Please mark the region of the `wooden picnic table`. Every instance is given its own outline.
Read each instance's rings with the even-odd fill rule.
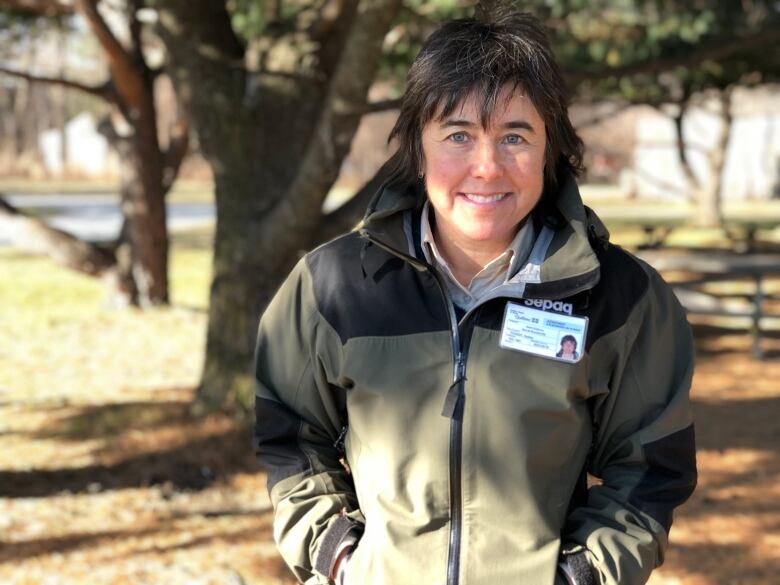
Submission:
[[[599,207],[596,212],[609,229],[634,228],[641,230],[644,234],[644,240],[640,246],[640,250],[654,250],[663,247],[670,236],[677,229],[696,229],[695,220],[695,210],[683,208],[678,205],[671,205],[666,208],[623,205]],[[722,221],[722,228],[725,234],[732,242],[735,251],[742,253],[752,253],[755,249],[758,235],[761,230],[773,230],[780,225],[780,217],[779,210],[773,207],[764,211],[760,210],[744,211],[732,211],[726,214]]]
[[[761,347],[762,321],[769,319],[780,319],[780,313],[764,310],[765,301],[780,298],[775,294],[768,294],[765,289],[765,280],[769,277],[780,277],[780,254],[740,254],[722,251],[643,251],[638,255],[661,272],[683,272],[685,277],[672,283],[676,296],[690,314],[749,318],[751,322],[750,331],[753,337],[753,354],[758,360],[764,356]],[[752,291],[748,293],[737,293],[731,292],[719,293],[703,290],[703,286],[716,281],[748,281],[752,283]]]

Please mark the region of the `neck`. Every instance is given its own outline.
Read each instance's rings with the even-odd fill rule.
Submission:
[[[505,242],[487,241],[489,242],[460,241],[452,237],[434,225],[433,230],[435,242],[440,253],[449,265],[454,277],[464,286],[468,286],[473,278],[486,265],[504,252],[509,246],[512,240]]]

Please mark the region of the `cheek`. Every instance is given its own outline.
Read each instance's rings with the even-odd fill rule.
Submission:
[[[428,160],[426,164],[426,182],[431,189],[448,189],[461,178],[463,170],[462,160],[457,157],[451,157],[437,156]]]
[[[516,157],[513,161],[514,176],[516,181],[521,182],[528,186],[541,186],[543,184],[544,172],[544,157],[528,154]]]

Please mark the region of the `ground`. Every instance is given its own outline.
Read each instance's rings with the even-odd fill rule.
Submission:
[[[8,250],[0,251],[0,485],[0,584],[294,584],[275,551],[264,472],[254,464],[249,433],[224,415],[195,420],[188,412],[200,371],[205,334],[206,259],[189,249],[174,250],[174,307],[148,311],[103,309],[100,284],[53,267],[50,263]],[[750,339],[744,334],[722,335],[722,330],[697,326],[698,363],[692,391],[698,440],[699,486],[691,500],[677,512],[665,564],[651,578],[652,585],[674,584],[707,585],[776,583],[780,568],[780,341],[765,339],[766,359],[759,362],[750,357]]]

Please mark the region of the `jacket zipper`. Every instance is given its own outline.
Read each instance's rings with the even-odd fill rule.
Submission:
[[[443,279],[436,269],[428,263],[403,253],[373,238],[367,232],[361,232],[363,237],[377,246],[417,267],[422,267],[430,272],[434,277],[442,294],[450,318],[453,360],[453,383],[448,391],[445,403],[446,411],[450,402],[451,412],[446,413],[450,419],[449,460],[450,504],[450,525],[447,567],[447,585],[455,585],[459,583],[462,522],[462,475],[463,417],[465,398],[465,376],[468,353],[468,344],[461,345],[461,332],[454,306]],[[472,313],[464,317],[464,323]],[[466,339],[471,337],[467,334]]]
[[[445,405],[446,414],[450,417],[449,461],[450,507],[450,527],[448,547],[447,574],[447,585],[455,585],[459,584],[461,539],[462,533],[462,457],[463,435],[463,415],[466,397],[464,388],[467,357],[467,348],[461,345],[461,335],[453,303],[441,276],[432,266],[431,271],[439,286],[448,309],[451,326],[453,353],[453,383],[449,390]]]

